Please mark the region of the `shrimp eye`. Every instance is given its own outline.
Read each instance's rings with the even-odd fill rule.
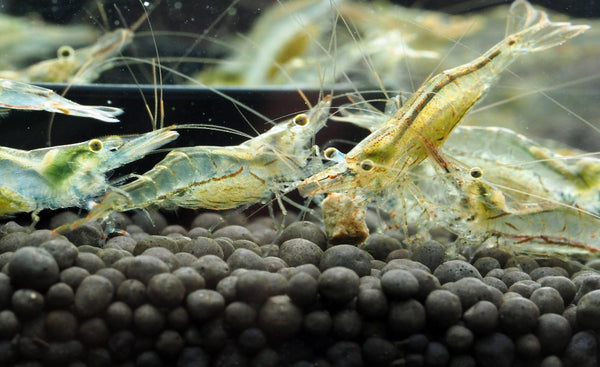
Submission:
[[[73,48],[69,46],[62,46],[58,49],[57,54],[58,58],[68,58],[73,56],[75,52]]]
[[[89,143],[88,145],[90,150],[93,152],[97,152],[103,149],[103,144],[100,140],[96,139],[92,139]]]
[[[361,169],[365,171],[369,171],[374,168],[374,162],[368,159],[363,161],[360,164]]]
[[[309,122],[309,118],[307,115],[303,114],[299,114],[294,117],[294,123],[299,126],[306,126]]]
[[[470,173],[471,177],[476,178],[481,178],[483,175],[482,169],[478,167],[473,167],[472,169],[471,167]]]
[[[332,147],[325,149],[324,153],[324,157],[329,160],[330,160],[335,156],[338,151],[336,148]]]

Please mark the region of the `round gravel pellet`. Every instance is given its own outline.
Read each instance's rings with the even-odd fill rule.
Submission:
[[[448,282],[454,282],[462,278],[467,277],[474,277],[479,279],[483,279],[476,268],[472,265],[464,261],[460,260],[452,260],[444,263],[438,266],[435,270],[433,274],[437,277],[441,284],[444,284]]]
[[[287,295],[272,296],[260,307],[257,318],[258,326],[270,337],[277,340],[284,340],[290,338],[299,331],[302,324],[302,312],[300,308],[292,303],[290,299]]]
[[[49,340],[56,341],[66,341],[74,338],[78,329],[78,323],[76,317],[71,312],[64,310],[55,310],[47,313],[44,322],[45,329]]]
[[[425,308],[427,312],[428,320],[444,328],[455,324],[460,318],[462,314],[462,308],[460,298],[448,290],[439,289],[441,290],[435,290],[428,295],[425,302]]]
[[[91,274],[85,269],[78,267],[74,266],[63,270],[60,274],[60,280],[70,286],[74,290],[78,289],[77,288],[86,277]]]
[[[78,335],[80,340],[85,344],[91,347],[104,345],[108,341],[110,334],[109,330],[105,322],[102,318],[95,317],[82,322],[79,328]]]
[[[250,270],[239,275],[236,282],[236,299],[250,303],[261,304],[268,298],[275,295],[279,295],[287,293],[289,287],[287,279],[282,274],[272,273],[265,271]]]
[[[359,285],[359,277],[353,270],[343,267],[333,267],[323,271],[318,280],[319,286],[319,291],[322,297],[329,301],[339,304],[343,304],[348,302],[358,295]]]
[[[53,256],[45,249],[34,247],[23,247],[15,251],[9,265],[9,270],[8,274],[15,285],[43,291],[59,280],[59,268],[57,263]]]
[[[155,307],[149,304],[144,304],[133,311],[133,324],[137,330],[145,335],[156,335],[162,331],[166,323],[166,319],[162,312],[161,312]]]
[[[526,360],[530,360],[535,358],[539,356],[541,350],[541,346],[539,341],[537,337],[533,334],[526,334],[519,337],[515,340],[516,353]]]
[[[424,361],[426,366],[437,367],[441,367],[446,366],[450,358],[450,354],[446,348],[442,343],[436,342],[430,342],[427,346],[424,355]]]
[[[360,335],[362,327],[362,321],[360,315],[357,311],[349,309],[345,309],[336,313],[333,317],[333,333],[337,338],[339,340],[353,340],[357,339]]]
[[[362,348],[365,365],[372,366],[388,366],[395,360],[398,354],[397,348],[388,340],[377,337],[369,337],[363,342]]]
[[[226,325],[235,331],[241,331],[250,327],[254,326],[256,320],[257,312],[253,307],[246,303],[242,302],[233,302],[228,304],[224,312],[224,318]]]
[[[327,249],[323,254],[319,266],[320,270],[323,271],[335,267],[344,267],[353,270],[359,277],[371,274],[370,256],[366,252],[361,250],[354,246],[348,245],[338,245]]]
[[[472,331],[477,334],[486,334],[494,331],[498,322],[498,317],[499,315],[498,310],[493,303],[484,300],[478,302],[465,311],[463,318],[466,326]]]
[[[378,289],[361,289],[358,294],[356,306],[357,310],[366,318],[382,318],[386,316],[388,311],[388,301],[385,295],[382,290]]]
[[[387,235],[378,233],[372,233],[366,240],[364,245],[360,246],[361,249],[369,253],[374,259],[379,260],[385,261],[390,253],[396,250],[402,249],[401,243],[396,239]]]
[[[156,349],[158,353],[166,357],[173,357],[178,355],[185,345],[184,340],[178,332],[174,330],[164,330],[158,337],[155,344]]]
[[[164,262],[168,267],[169,271],[173,271],[177,269],[180,265],[174,253],[167,249],[163,247],[153,247],[149,248],[142,253],[144,255],[154,257]]]
[[[143,304],[147,301],[146,286],[140,281],[136,279],[127,279],[120,284],[116,294],[116,299],[127,303],[130,307],[135,308]]]
[[[63,282],[59,282],[51,286],[46,293],[45,299],[46,301],[46,306],[49,308],[61,308],[66,307],[71,305],[74,300],[74,293],[71,287],[67,284]]]
[[[176,275],[168,273],[161,273],[163,274],[158,274],[152,277],[148,283],[147,292],[148,297],[153,304],[158,307],[163,307],[172,308],[178,306],[184,298],[186,293],[186,289],[180,279]]]
[[[113,297],[113,293],[114,291],[112,283],[107,279],[101,276],[95,275],[90,275],[84,279],[75,292],[74,303],[75,310],[78,315],[83,318],[87,318],[96,315],[105,309],[109,304]]]
[[[21,325],[15,313],[11,310],[2,310],[0,313],[0,339],[9,340],[11,339],[20,331]]]
[[[421,303],[411,298],[410,300],[398,302],[393,302],[390,304],[387,322],[390,330],[393,334],[400,336],[407,336],[420,331],[424,328],[426,319],[426,313],[425,309]]]
[[[324,251],[316,244],[308,240],[300,238],[294,238],[281,243],[279,251],[279,256],[290,266],[297,266],[305,264],[310,264],[319,265]]]
[[[58,266],[61,270],[72,266],[78,254],[77,247],[67,240],[65,239],[57,238],[45,242],[40,245],[40,248],[44,249],[52,255],[56,261]]]
[[[410,258],[414,261],[420,262],[425,265],[430,269],[436,269],[443,262],[445,255],[446,247],[437,241],[433,240],[427,240],[421,244],[417,244],[411,248],[412,254]]]
[[[230,225],[223,227],[216,230],[212,233],[213,238],[222,237],[226,237],[232,240],[248,240],[256,243],[257,240],[248,229],[242,226],[238,225]]]
[[[419,291],[419,283],[415,276],[407,270],[393,269],[382,275],[381,280],[381,286],[384,293],[390,298],[403,299],[408,299]]]
[[[570,324],[563,316],[550,313],[541,315],[538,319],[538,323],[535,334],[539,340],[543,354],[547,355],[552,354],[560,355],[570,340],[572,332]]]
[[[95,275],[98,275],[103,277],[109,280],[112,284],[116,295],[116,291],[120,285],[124,280],[126,280],[125,276],[119,271],[117,269],[111,268],[105,268],[98,270]]]
[[[11,303],[12,305],[12,310],[18,315],[20,319],[32,318],[40,314],[44,307],[44,299],[43,295],[39,292],[35,290],[29,289],[17,289],[12,295]]]
[[[310,275],[304,272],[298,272],[296,275],[292,276],[288,282],[288,287],[287,294],[296,305],[303,307],[310,305],[317,299],[318,291],[318,281]]]
[[[291,224],[284,229],[275,240],[274,243],[281,246],[285,242],[292,239],[305,239],[317,245],[323,252],[327,247],[327,239],[325,233],[322,228],[313,222],[305,221],[299,221]]]
[[[189,243],[182,246],[181,251],[188,253],[198,258],[199,258],[205,255],[213,255],[223,259],[224,257],[224,253],[222,248],[217,241],[211,238],[203,237],[196,237]]]
[[[191,317],[200,322],[206,321],[221,314],[225,307],[225,301],[222,295],[216,291],[205,289],[200,289],[189,294],[186,298],[186,307]]]
[[[574,283],[569,279],[565,277],[561,276],[547,276],[537,280],[543,287],[550,287],[556,289],[560,294],[564,302],[565,307],[572,302],[575,296],[576,292],[576,287]]]
[[[198,289],[201,289],[205,287],[205,280],[197,271],[190,267],[181,267],[173,272],[173,275],[177,277],[181,282],[184,287],[186,295]]]
[[[598,342],[594,333],[587,331],[580,331],[573,335],[567,346],[563,355],[563,361],[566,366],[597,366],[598,360]]]
[[[576,315],[577,323],[581,328],[589,329],[593,329],[597,330],[600,329],[600,290],[596,290],[590,292],[586,294],[581,298],[577,304],[577,311]]]
[[[147,284],[152,277],[157,274],[169,272],[169,268],[161,259],[146,255],[141,255],[131,258],[124,258],[116,262],[113,266],[125,274],[128,279],[136,279],[141,281],[142,283]],[[118,265],[123,262],[123,266]]]
[[[514,283],[525,280],[531,281],[531,277],[526,273],[517,269],[508,272],[506,268],[504,274],[501,278],[501,279],[506,285],[506,286],[510,288]]]
[[[132,238],[128,236],[119,236],[109,239],[105,244],[104,248],[116,248],[121,249],[133,254],[134,249],[137,242]]]
[[[504,334],[500,333],[494,333],[476,340],[474,346],[474,352],[476,361],[478,366],[501,367],[509,367],[513,366],[513,361],[515,357],[515,346],[512,340]]]
[[[85,223],[70,231],[64,234],[69,240],[69,241],[78,246],[82,246],[87,245],[97,247],[101,241],[103,236],[103,232],[100,226],[95,223],[91,222],[89,223]]]
[[[330,314],[327,310],[315,310],[305,315],[303,322],[303,327],[306,332],[310,335],[317,336],[324,336],[328,334],[332,328],[333,322],[332,318]]]
[[[481,275],[485,277],[489,271],[493,270],[494,269],[500,269],[501,267],[500,263],[497,259],[490,257],[479,257],[473,264],[474,267],[478,270]]]
[[[515,297],[513,298],[505,299],[499,310],[499,321],[500,325],[507,333],[514,334],[523,334],[534,330],[537,324],[539,313],[537,306],[531,300],[520,297]]]
[[[4,273],[0,272],[0,309],[6,309],[9,303],[13,292],[13,288],[10,282],[9,276]]]
[[[100,258],[100,257],[93,253],[85,252],[80,251],[75,260],[73,265],[83,268],[87,270],[92,274],[96,273],[99,270],[105,267],[106,265]]]
[[[244,248],[237,248],[227,259],[227,264],[231,270],[240,269],[247,269],[264,270],[268,270],[262,257],[255,252]]]
[[[512,284],[508,289],[509,292],[514,292],[519,294],[525,298],[529,298],[535,290],[541,287],[539,283],[532,280],[521,280]]]
[[[205,281],[207,288],[212,288],[214,289],[219,281],[228,275],[230,271],[228,264],[220,258],[214,255],[206,255],[193,262],[195,263],[190,264],[190,267],[197,271],[201,275]]]
[[[541,314],[551,313],[560,314],[564,313],[564,303],[562,298],[560,294],[556,289],[549,287],[542,287],[537,289],[531,294],[530,299],[532,301],[536,304]]]
[[[446,331],[444,338],[446,346],[454,353],[458,353],[467,352],[470,348],[474,340],[474,336],[473,332],[469,329],[463,326],[459,325],[454,325],[449,328]]]
[[[462,308],[465,310],[481,300],[491,300],[490,287],[477,278],[467,277],[452,283],[447,283],[444,287],[458,296],[461,301]]]

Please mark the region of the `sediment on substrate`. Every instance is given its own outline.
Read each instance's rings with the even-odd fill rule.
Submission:
[[[87,224],[63,237],[42,229],[30,232],[12,221],[0,226],[0,365],[97,366],[131,365],[156,366],[244,366],[318,365],[323,366],[513,366],[596,366],[598,347],[597,332],[600,328],[600,275],[594,271],[599,262],[591,260],[584,266],[555,259],[536,259],[495,249],[480,250],[470,262],[446,256],[448,239],[441,233],[425,243],[406,245],[399,233],[373,234],[359,247],[346,245],[328,246],[323,230],[313,222],[293,222],[278,235],[270,218],[250,218],[204,213],[197,216],[189,228],[168,224],[160,214],[152,213],[153,227],[143,215],[117,216],[116,223],[130,234],[102,241],[103,233],[97,224]],[[53,226],[70,218],[70,214],[60,214],[51,220]]]

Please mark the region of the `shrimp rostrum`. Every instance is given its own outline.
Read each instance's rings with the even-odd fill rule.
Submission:
[[[179,134],[170,127],[140,135],[128,136],[110,136],[70,145],[58,146],[27,151],[4,147],[0,147],[0,173],[3,179],[0,185],[0,215],[22,212],[32,212],[34,223],[38,220],[37,213],[44,209],[54,209],[70,207],[84,207],[89,199],[103,195],[110,187],[106,176],[108,172],[140,158],[155,149],[177,138]]]
[[[326,96],[323,100],[308,111],[297,115],[287,121],[277,124],[267,131],[236,146],[198,146],[173,149],[166,157],[145,174],[137,177],[134,181],[118,187],[108,193],[98,205],[81,221],[56,229],[59,231],[74,228],[81,222],[97,218],[104,218],[114,211],[126,211],[134,209],[155,208],[174,208],[179,207],[195,209],[200,208],[221,210],[234,208],[259,202],[266,203],[274,194],[277,198],[296,187],[298,183],[321,167],[318,159],[310,160],[316,155],[313,144],[314,136],[325,124],[329,116],[330,97]]]

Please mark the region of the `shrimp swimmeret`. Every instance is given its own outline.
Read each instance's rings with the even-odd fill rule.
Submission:
[[[177,138],[178,134],[169,127],[140,135],[126,136],[111,136],[70,145],[58,146],[27,151],[4,147],[0,147],[0,175],[4,178],[0,184],[0,215],[22,212],[31,212],[35,224],[38,212],[44,209],[52,209],[84,206],[89,199],[102,195],[110,188],[106,177],[106,173],[142,157],[153,150]]]
[[[235,146],[199,146],[174,149],[148,172],[131,182],[116,188],[107,194],[99,204],[82,220],[57,228],[59,232],[77,227],[80,223],[94,219],[107,217],[112,211],[123,211],[153,207],[172,208],[178,207],[223,210],[268,201],[273,194],[279,199],[281,195],[293,190],[300,181],[320,169],[322,165],[309,161],[316,154],[313,144],[314,136],[325,124],[329,116],[330,96],[326,96],[323,100],[305,113],[299,114],[288,121],[277,124],[266,132]]]
[[[49,89],[36,86],[21,82],[4,79],[0,79],[0,109],[35,110],[43,110],[51,112],[83,117],[93,118],[107,122],[120,122],[114,117],[123,113],[123,109],[105,106],[88,106],[78,104],[63,97]]]
[[[369,200],[385,189],[395,186],[408,171],[427,157],[429,149],[422,143],[425,139],[438,147],[442,146],[451,132],[465,114],[485,93],[498,78],[500,72],[504,70],[521,54],[541,51],[558,45],[590,28],[585,25],[574,25],[564,22],[550,22],[546,14],[533,9],[525,0],[516,0],[510,8],[507,23],[507,37],[478,58],[469,63],[443,72],[427,80],[390,119],[358,144],[340,161],[333,166],[308,178],[298,186],[302,194],[315,195],[328,192],[348,193]]]

